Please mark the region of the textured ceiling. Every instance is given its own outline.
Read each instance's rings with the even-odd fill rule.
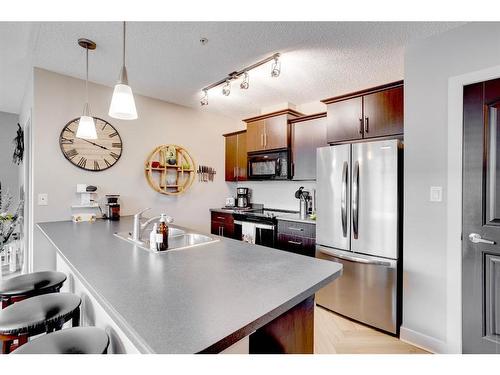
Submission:
[[[235,82],[230,97],[222,97],[219,87],[209,92],[209,106],[200,110],[216,111],[237,118],[260,113],[260,108],[286,102],[300,104],[404,78],[404,48],[409,42],[448,30],[461,23],[419,22],[161,22],[129,22],[127,26],[127,64],[130,83],[135,93],[142,94],[178,104],[199,108],[200,89],[232,72],[276,52],[282,52],[282,74],[276,80],[270,77],[270,64],[266,65],[251,73],[249,90],[243,92]],[[81,36],[97,42],[97,50],[90,52],[90,81],[112,86],[117,79],[121,62],[121,22],[47,22],[42,23],[0,23],[0,42],[9,54],[0,60],[0,72],[1,86],[7,85],[9,94],[2,89],[0,96],[0,110],[15,112],[19,110],[25,83],[30,64],[60,73],[84,79],[84,52],[75,42]],[[204,46],[199,43],[200,36],[208,38],[209,42]]]

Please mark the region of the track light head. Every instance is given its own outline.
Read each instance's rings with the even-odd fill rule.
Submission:
[[[201,106],[205,106],[208,105],[208,92],[207,90],[203,90],[203,96],[200,100],[200,104]]]
[[[222,89],[222,93],[224,96],[228,96],[230,95],[231,87],[230,81],[231,80],[227,79]]]
[[[247,71],[246,73],[245,71],[243,80],[240,84],[240,89],[245,89],[245,90],[249,88],[249,75]]]
[[[275,55],[271,70],[271,77],[275,78],[279,77],[281,70],[281,63],[279,60],[279,55]]]

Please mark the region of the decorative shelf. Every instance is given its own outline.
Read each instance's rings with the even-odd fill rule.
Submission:
[[[167,144],[156,147],[149,155],[145,164],[145,176],[150,186],[156,191],[162,194],[169,195],[179,195],[183,193],[190,187],[194,180],[196,167],[193,159],[187,151],[181,146],[171,144]],[[175,156],[176,164],[167,164],[167,158],[172,159],[172,155],[167,157],[168,152],[173,153],[175,150]],[[160,166],[152,167],[153,163]],[[183,167],[188,166],[188,168]]]

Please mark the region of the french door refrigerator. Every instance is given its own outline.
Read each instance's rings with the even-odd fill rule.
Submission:
[[[400,277],[399,273],[401,234],[400,216],[401,200],[402,143],[398,140],[377,141],[317,148],[317,204],[316,257],[340,263],[343,267],[343,274],[339,279],[320,290],[316,295],[317,304],[351,318],[393,334],[399,335],[400,315]]]

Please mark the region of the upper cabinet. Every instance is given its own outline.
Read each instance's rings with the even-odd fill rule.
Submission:
[[[242,120],[247,123],[247,152],[254,152],[285,148],[289,148],[290,130],[288,121],[299,116],[302,116],[302,114],[291,109],[286,109],[284,110],[275,112],[247,119]]]
[[[403,90],[403,81],[393,83],[346,95],[323,100],[322,102],[327,104],[327,142],[333,143],[353,141],[363,139],[399,135],[403,134],[403,118],[404,113]]]
[[[328,146],[327,139],[327,131],[326,112],[317,114],[306,116],[290,120],[291,128],[292,172],[293,180],[316,180],[316,148],[321,147]]]
[[[247,177],[247,131],[241,131],[224,135],[225,139],[225,181],[246,181]]]

